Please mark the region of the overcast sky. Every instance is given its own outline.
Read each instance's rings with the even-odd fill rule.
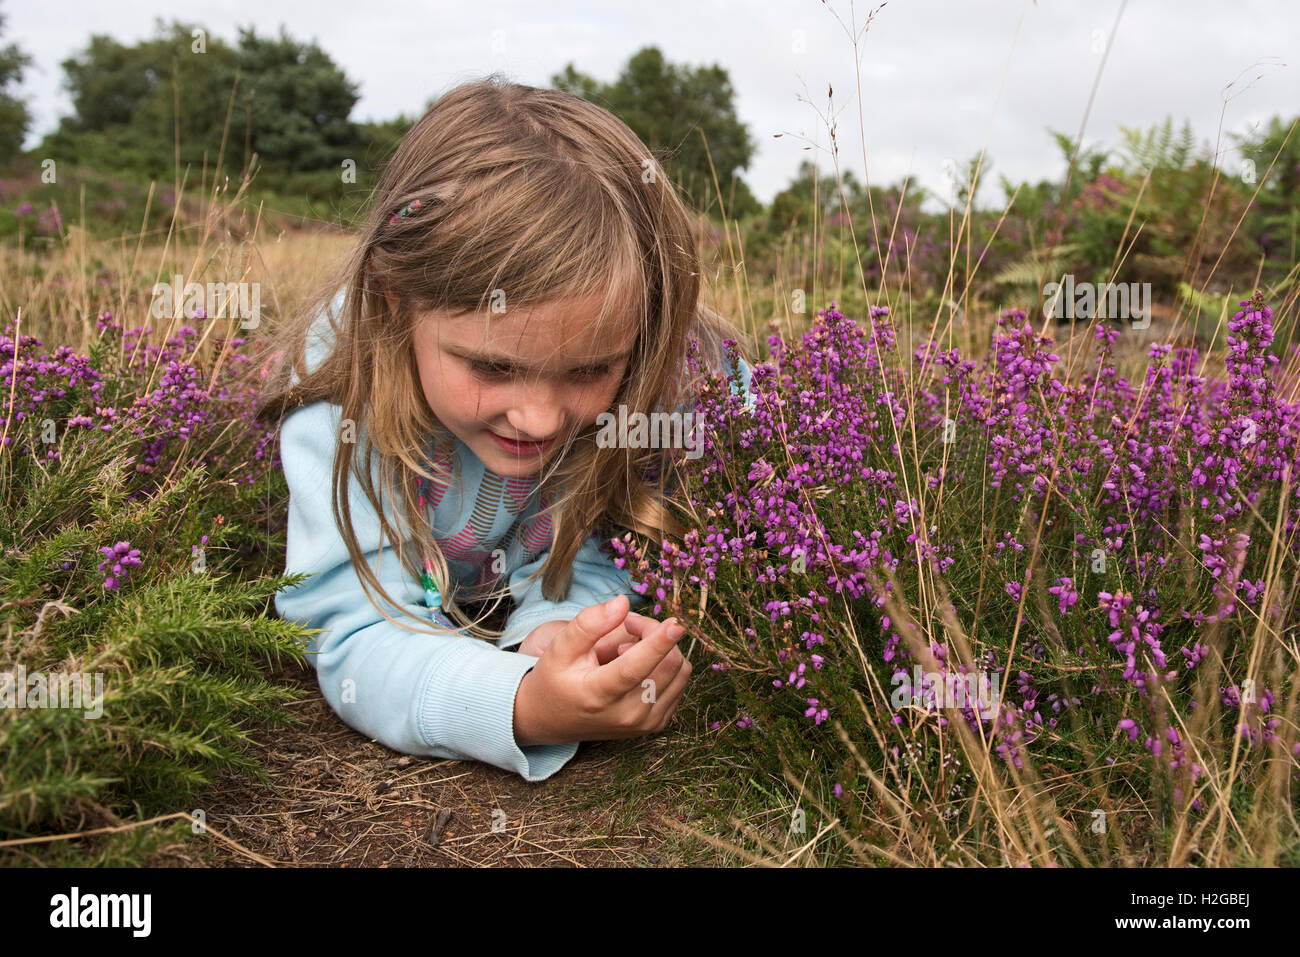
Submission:
[[[863,177],[863,139],[872,183],[897,183],[904,177],[947,195],[946,170],[986,148],[987,179],[978,196],[982,206],[1003,200],[998,174],[1014,180],[1058,177],[1066,168],[1048,128],[1076,135],[1105,49],[1105,65],[1084,135],[1087,146],[1120,144],[1119,125],[1146,127],[1172,114],[1176,125],[1189,118],[1200,143],[1218,146],[1230,171],[1238,160],[1229,132],[1245,132],[1276,114],[1290,122],[1300,111],[1300,4],[1287,0],[1129,0],[1115,29],[1122,0],[892,0],[877,13],[855,56],[851,27],[874,7],[840,0],[566,0],[184,0],[0,0],[5,43],[16,42],[34,58],[20,90],[36,114],[29,148],[70,109],[59,62],[84,48],[93,32],[130,43],[153,35],[155,16],[199,23],[230,42],[241,25],[274,35],[282,23],[296,40],[315,40],[361,88],[353,119],[380,119],[421,112],[428,100],[458,83],[499,69],[516,82],[542,86],[568,62],[600,80],[613,80],[629,56],[645,45],[657,45],[671,62],[693,66],[718,64],[730,72],[740,119],[750,127],[758,149],[745,178],[765,202],[788,183],[802,158],[818,156],[824,171],[833,170],[827,119],[836,121],[841,166]]]

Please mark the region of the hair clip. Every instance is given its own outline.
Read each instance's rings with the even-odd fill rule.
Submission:
[[[388,222],[391,224],[397,222],[399,218],[404,217],[415,212],[420,208],[421,204],[420,200],[416,199],[402,208],[396,213],[391,215]]]

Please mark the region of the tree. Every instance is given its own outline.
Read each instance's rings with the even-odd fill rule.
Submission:
[[[366,149],[365,162],[371,168],[379,168],[387,162],[396,150],[402,139],[414,124],[415,119],[400,113],[395,119],[371,122],[362,122],[357,125],[358,136]]]
[[[553,75],[550,82],[553,88],[567,92],[592,102],[598,102],[601,97],[601,85],[593,77],[579,73],[570,62],[560,73]]]
[[[25,68],[31,64],[31,58],[14,43],[0,49],[0,162],[6,162],[21,151],[24,138],[31,122],[31,114],[24,102],[8,92],[9,86],[20,82]],[[0,33],[3,32],[4,18],[0,15]]]
[[[259,38],[253,28],[240,29],[238,63],[243,77],[241,102],[250,145],[269,167],[295,171],[323,169],[337,163],[358,144],[357,129],[348,117],[359,96],[358,88],[316,43],[303,44],[290,38],[281,26],[279,39]]]
[[[106,35],[93,35],[84,51],[62,63],[73,111],[41,145],[43,153],[76,157],[81,163],[103,169],[137,171],[153,178],[173,174],[175,143],[179,143],[181,164],[202,164],[206,152],[209,167],[215,164],[230,98],[230,82],[237,65],[236,50],[196,25],[174,21],[168,26],[161,19],[155,20],[155,37],[127,47]]]
[[[873,185],[868,199],[868,190],[851,169],[842,170],[843,197],[833,170],[819,170],[811,160],[804,158],[789,185],[774,197],[769,212],[769,228],[778,231],[789,229],[810,229],[819,204],[823,230],[842,222],[842,214],[851,215],[860,243],[871,238],[873,214],[878,231],[887,235],[901,203],[900,225],[915,227],[922,218],[921,207],[926,194],[920,188],[912,187],[904,197],[901,187]]]
[[[239,171],[256,151],[261,166],[273,174],[326,169],[363,151],[357,127],[347,119],[358,97],[357,88],[315,43],[298,43],[281,30],[278,38],[259,37],[253,28],[240,29],[236,47],[196,25],[156,20],[155,37],[129,46],[96,34],[81,53],[62,64],[74,110],[41,147],[50,153],[75,156],[83,163],[103,169],[136,171],[155,178],[173,174],[177,143],[181,165],[214,167],[225,131],[224,168]]]
[[[736,116],[733,91],[727,72],[719,65],[691,69],[668,64],[659,48],[651,46],[634,53],[614,82],[606,85],[576,71],[571,63],[550,79],[552,86],[601,105],[624,121],[659,159],[685,195],[697,208],[716,210],[717,198],[709,161],[710,155],[730,218],[738,218],[756,211],[760,206],[739,175],[752,161],[755,145],[746,127]]]

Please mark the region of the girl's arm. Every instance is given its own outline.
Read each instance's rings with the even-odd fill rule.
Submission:
[[[461,634],[438,636],[404,630],[384,618],[365,595],[333,518],[330,499],[332,463],[339,430],[340,407],[321,401],[298,408],[286,417],[281,428],[281,458],[290,493],[286,573],[313,573],[306,582],[276,594],[275,603],[280,616],[321,630],[308,649],[324,695],[344,723],[397,751],[429,757],[484,761],[535,782],[551,776],[577,752],[578,742],[518,747],[513,728],[515,694],[525,673],[537,663],[537,657],[508,653],[490,643]],[[421,584],[401,567],[391,542],[386,541],[378,568],[379,520],[354,480],[349,488],[352,517],[358,542],[384,588],[406,610],[428,621]],[[388,606],[388,615],[419,627]]]

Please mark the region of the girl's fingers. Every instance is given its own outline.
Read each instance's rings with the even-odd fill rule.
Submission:
[[[656,619],[629,611],[624,622],[624,626],[630,635],[638,639],[646,637],[650,630],[659,623]]]
[[[650,630],[646,637],[637,642],[626,652],[596,671],[592,677],[596,686],[608,701],[615,702],[635,688],[639,688],[642,681],[652,675],[667,655],[676,647],[676,643],[686,632],[686,628],[671,618]]]
[[[620,626],[597,641],[594,650],[599,665],[604,665],[616,659],[620,653],[619,647],[630,642],[630,636],[624,627]]]
[[[630,645],[645,637],[651,629],[659,624],[658,620],[629,611],[622,625],[598,640],[594,648],[599,665],[605,665],[619,657]]]
[[[655,732],[662,730],[670,718],[683,694],[691,673],[689,661],[684,661],[682,666],[662,693],[657,693],[655,702],[652,708],[651,716],[653,721],[652,728]]]
[[[679,648],[673,648],[664,658],[649,677],[655,689],[656,696],[671,685],[678,675],[686,666],[686,658]]]
[[[597,642],[612,632],[619,631],[627,614],[627,595],[618,595],[607,604],[587,606],[556,635],[551,645],[553,660],[566,666],[575,665],[596,648]]]
[[[641,681],[640,686],[630,690],[621,706],[638,719],[641,733],[648,733],[649,726],[646,722],[657,721],[663,710],[658,705],[663,697],[689,674],[689,665],[678,649],[673,648],[655,669],[652,675]]]

